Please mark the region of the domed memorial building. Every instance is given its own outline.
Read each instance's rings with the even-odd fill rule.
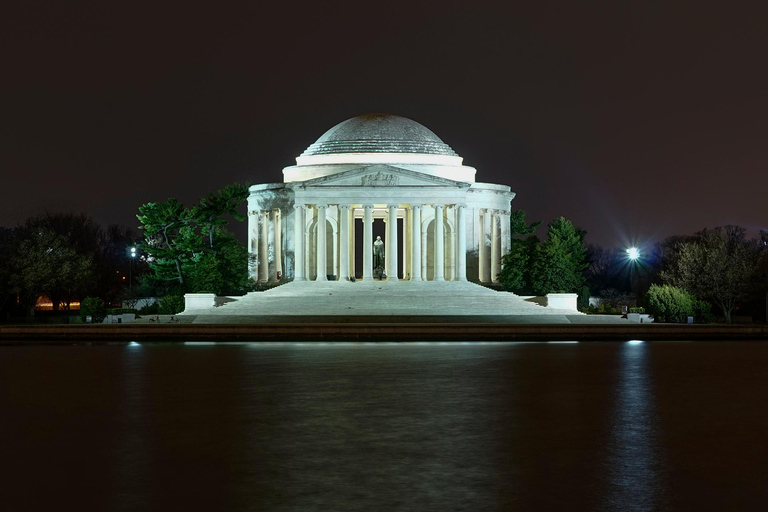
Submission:
[[[251,277],[259,283],[286,281],[341,281],[385,279],[389,281],[469,281],[481,283],[497,282],[502,255],[508,250],[510,204],[515,195],[508,186],[477,182],[475,168],[463,165],[463,159],[428,128],[412,120],[394,115],[370,114],[349,119],[331,128],[296,158],[296,164],[283,169],[283,182],[251,186],[248,202],[248,223],[249,251],[253,255]]]

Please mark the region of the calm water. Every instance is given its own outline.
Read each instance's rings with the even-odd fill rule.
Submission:
[[[52,347],[0,347],[0,507],[4,510],[260,510],[763,510],[768,496],[768,343],[721,343],[437,344],[239,345],[129,345]]]

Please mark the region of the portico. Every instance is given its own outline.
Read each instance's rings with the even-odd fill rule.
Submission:
[[[381,235],[385,245],[385,272],[388,281],[471,281],[483,283],[497,282],[502,257],[508,249],[510,203],[514,195],[507,186],[475,182],[475,169],[462,165],[462,159],[428,129],[408,119],[386,115],[371,115],[350,119],[331,129],[297,159],[297,165],[283,169],[284,182],[252,186],[249,201],[249,247],[252,257],[251,276],[256,282],[265,283],[292,279],[296,281],[370,281],[374,279],[373,256],[374,226],[383,222],[385,227]]]

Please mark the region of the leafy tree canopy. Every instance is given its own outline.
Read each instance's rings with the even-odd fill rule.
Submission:
[[[533,266],[532,284],[534,292],[538,295],[543,295],[549,293],[580,293],[585,283],[584,272],[588,266],[586,249],[584,242],[585,231],[575,227],[570,220],[560,217],[548,225],[548,240],[539,246]]]
[[[525,212],[518,210],[510,216],[512,238],[510,244],[510,250],[503,260],[504,266],[500,275],[500,280],[505,290],[524,295],[541,295],[558,292],[581,293],[585,280],[583,274],[587,266],[586,249],[583,242],[585,231],[578,229],[568,220],[562,217],[556,219],[549,224],[547,233],[548,239],[542,243],[533,233],[541,223],[525,224]]]
[[[51,298],[56,310],[61,299],[69,297],[78,291],[84,289],[93,276],[93,254],[79,253],[66,237],[46,228],[35,228],[26,230],[18,245],[13,264],[14,274],[12,280],[17,291],[24,292],[29,306],[33,308],[37,297],[45,295]]]
[[[534,234],[542,222],[538,221],[527,225],[525,218],[526,214],[525,210],[517,210],[510,213],[510,238],[509,252],[503,256],[502,269],[499,275],[499,280],[505,290],[524,295],[532,295],[531,272],[531,263],[535,257],[535,253],[539,244],[539,240]]]
[[[761,253],[761,247],[758,239],[747,239],[745,228],[734,226],[726,226],[698,232],[694,236],[682,239],[673,244],[673,249],[666,255],[664,267],[660,274],[664,282],[684,289],[696,296],[709,301],[721,309],[728,323],[732,322],[732,313],[738,304],[750,298],[755,293],[755,285],[759,280],[758,272]]]
[[[173,198],[161,203],[148,203],[141,206],[137,217],[145,234],[145,241],[141,244],[143,251],[150,255],[150,265],[155,280],[162,282],[175,281],[183,292],[207,291],[218,293],[234,293],[246,291],[248,282],[247,275],[247,250],[224,228],[230,217],[241,221],[245,218],[238,209],[248,195],[248,184],[234,184],[200,200],[198,205],[188,208]]]

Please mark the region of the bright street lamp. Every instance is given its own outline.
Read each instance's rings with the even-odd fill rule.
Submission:
[[[131,261],[130,259],[129,274],[129,298],[132,298],[132,264],[133,260],[136,256],[136,247],[131,247],[130,251]]]
[[[636,247],[631,247],[626,250],[629,259],[633,261],[637,260],[640,256],[640,252],[638,248]]]

